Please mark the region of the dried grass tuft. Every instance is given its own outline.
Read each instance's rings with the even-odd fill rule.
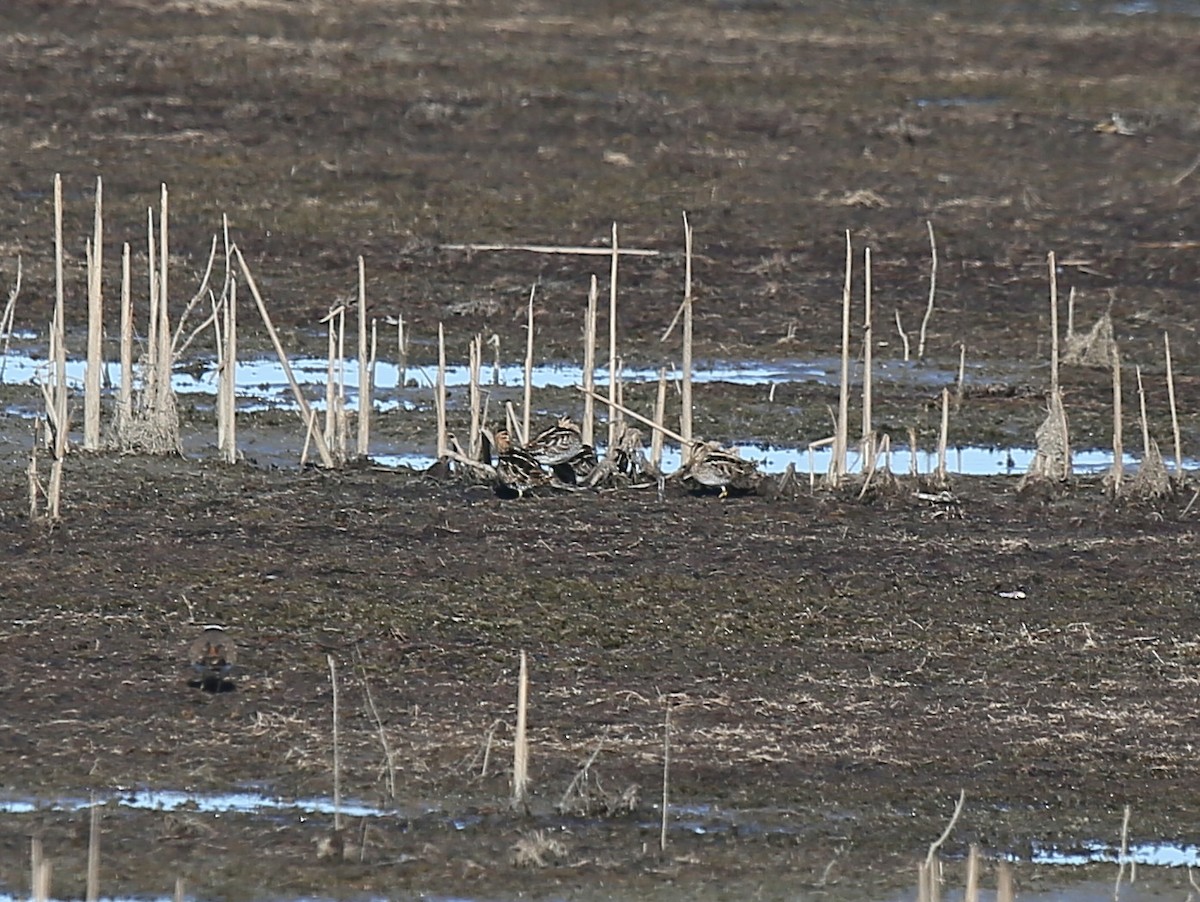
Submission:
[[[1069,429],[1061,392],[1056,388],[1049,396],[1047,416],[1036,432],[1036,452],[1028,470],[1019,485],[1022,490],[1033,484],[1042,483],[1061,483],[1069,480],[1072,468],[1069,441]]]
[[[517,867],[534,868],[545,868],[551,863],[566,856],[567,849],[564,843],[543,830],[535,830],[522,835],[513,848],[513,862]]]
[[[1167,497],[1172,493],[1173,485],[1168,471],[1156,441],[1151,440],[1148,448],[1144,453],[1138,469],[1133,476],[1125,485],[1125,494],[1134,498],[1151,499]]]
[[[1111,315],[1106,311],[1087,334],[1074,333],[1069,331],[1065,339],[1062,361],[1064,365],[1105,369],[1109,367],[1116,348]]]

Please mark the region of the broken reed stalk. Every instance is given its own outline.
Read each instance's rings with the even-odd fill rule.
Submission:
[[[527,655],[525,651],[521,651],[518,684],[517,715],[515,732],[511,806],[513,810],[527,808],[529,750],[527,730],[528,682]]]
[[[435,385],[436,447],[438,460],[442,460],[447,456],[448,444],[446,413],[446,356],[444,330],[443,324],[439,322],[438,329],[438,366]]]
[[[666,375],[666,368],[662,367],[659,371],[659,375],[654,412],[654,421],[656,428],[652,428],[651,439],[651,450],[650,457],[651,463],[655,470],[661,472],[661,464],[663,448],[663,435],[661,428],[665,421],[665,409],[667,382]]]
[[[55,284],[55,303],[52,330],[52,340],[58,343],[57,351],[53,355],[55,393],[54,397],[55,439],[55,458],[60,459],[65,448],[66,428],[66,398],[65,387],[66,381],[64,339],[64,327],[65,319],[63,253],[63,208],[61,175],[56,172],[53,185],[54,196]]]
[[[667,843],[667,828],[669,812],[669,784],[670,750],[671,708],[668,700],[665,709],[663,749],[663,770],[660,839],[660,851],[665,851]]]
[[[85,381],[84,450],[94,451],[100,448],[101,383],[104,365],[102,353],[103,313],[102,290],[103,234],[102,201],[102,179],[98,176],[96,180],[93,235],[89,246],[87,277],[88,322],[87,331],[87,351]]]
[[[470,421],[467,453],[472,460],[479,460],[482,448],[481,438],[482,416],[482,405],[479,374],[482,363],[482,335],[477,334],[469,343],[469,393]]]
[[[337,356],[337,308],[333,308],[325,318],[327,325],[327,357],[325,399],[326,400],[323,433],[326,441],[331,447],[335,444],[336,429],[338,388],[336,362]]]
[[[583,387],[590,393],[585,396],[583,419],[581,426],[581,437],[584,444],[594,446],[595,424],[595,372],[598,295],[598,278],[593,274],[590,282],[585,320],[583,382]]]
[[[872,278],[871,250],[868,246],[864,251],[864,297],[865,305],[863,347],[864,351],[862,398],[862,419],[861,456],[864,463],[874,459],[874,450],[872,404]]]
[[[942,397],[941,421],[937,454],[938,458],[936,477],[939,484],[944,484],[948,481],[947,468],[948,425],[949,415],[949,389],[944,387]]]
[[[828,476],[830,485],[836,487],[846,472],[848,445],[849,364],[850,320],[851,310],[852,247],[849,229],[845,232],[846,250],[845,275],[842,300],[841,363],[839,385],[839,400],[838,413],[835,425],[835,438]]]
[[[962,812],[965,802],[965,789],[960,790],[960,795],[951,818],[943,832],[929,847],[926,859],[927,866],[933,862],[938,851],[952,831],[958,820]]]
[[[692,274],[693,252],[693,232],[685,211],[683,217],[685,248],[685,278],[683,308],[682,388],[681,395],[680,432],[686,442],[691,443],[693,436],[693,387],[692,383],[693,355],[693,297]],[[691,444],[686,444],[681,447],[683,465],[688,464],[691,454]]]
[[[327,658],[332,690],[332,721],[333,757],[334,827],[335,831],[340,831],[342,826],[341,803],[341,788],[340,775],[341,767],[339,737],[339,693],[336,669],[336,663],[332,655],[328,653]]]
[[[64,376],[60,382],[58,374],[64,374],[66,360],[64,330],[60,313],[57,309],[51,328],[52,338],[51,342],[52,358],[56,375],[56,383],[47,405],[47,415],[53,414],[53,442],[51,472],[47,492],[47,516],[54,522],[60,518],[63,468],[66,451],[66,439],[69,426],[66,410],[67,389]]]
[[[929,238],[931,259],[930,270],[930,284],[927,307],[920,328],[917,355],[918,360],[924,359],[928,325],[933,312],[936,293],[938,262],[937,248],[934,230],[931,221],[927,220],[927,229]]]
[[[1008,862],[1000,861],[996,867],[996,902],[1015,902],[1015,891],[1012,870]]]
[[[338,344],[336,361],[337,371],[337,390],[334,422],[335,428],[335,447],[334,460],[340,466],[347,461],[348,433],[346,394],[346,360],[345,349],[346,309],[344,304],[337,309],[337,328]]]
[[[224,353],[221,368],[221,388],[220,409],[222,413],[222,420],[220,432],[221,446],[219,450],[227,463],[234,464],[237,460],[236,414],[237,334],[237,279],[231,279],[228,290],[224,299],[223,336]]]
[[[242,272],[279,359],[299,409],[302,421],[307,429],[312,419],[312,410],[295,377],[277,332],[274,327],[256,283],[239,248],[234,244],[233,251],[237,257]],[[320,431],[314,431],[313,436],[323,466],[332,470],[333,464],[328,445]]]
[[[50,889],[52,880],[52,863],[47,859],[41,858],[34,872],[33,879],[32,896],[35,902],[47,902],[51,897]]]
[[[899,310],[897,309],[894,314],[897,330],[903,346],[903,361],[908,362],[910,358],[910,346],[908,334],[904,330],[902,324]]]
[[[184,902],[185,898],[186,884],[183,877],[176,877],[174,888],[173,902]]]
[[[1059,362],[1058,296],[1055,253],[1051,250],[1047,256],[1050,285],[1051,358],[1051,393],[1057,393],[1059,388]]]
[[[980,868],[980,852],[978,844],[972,843],[969,847],[963,902],[978,902],[979,896]]]
[[[1143,441],[1143,461],[1148,460],[1151,452],[1151,442],[1148,424],[1145,393],[1140,366],[1135,366],[1135,370],[1139,400],[1139,417]]]
[[[663,425],[658,424],[636,412],[622,405],[616,404],[617,408],[623,416],[627,416],[680,443],[681,447],[686,443],[683,437],[677,433]],[[602,401],[608,400],[596,392],[577,386],[577,390],[586,395],[590,394],[595,398]]]
[[[99,866],[100,844],[100,810],[93,795],[91,801],[89,817],[89,834],[86,885],[86,902],[96,902],[99,898]]]
[[[601,248],[586,246],[556,246],[521,244],[442,244],[441,248],[449,250],[484,251],[522,251],[536,253],[593,256],[610,256],[614,251]],[[660,251],[651,249],[622,249],[618,252],[623,255],[645,257],[658,256]]]
[[[961,406],[964,391],[965,379],[965,343],[960,343],[960,358],[956,382],[955,399],[955,405],[956,409]]]
[[[1164,345],[1166,364],[1166,377],[1174,446],[1175,468],[1175,475],[1177,479],[1182,478],[1183,472],[1183,463],[1180,428],[1178,420],[1172,358],[1168,333],[1164,331]]]
[[[609,383],[608,406],[608,435],[607,446],[611,451],[615,446],[617,434],[616,393],[617,331],[617,283],[619,254],[617,225],[614,221],[612,228],[611,260],[610,267],[609,320]]]
[[[1119,495],[1122,486],[1124,462],[1123,439],[1123,409],[1121,368],[1119,351],[1114,343],[1111,347],[1112,386],[1113,400],[1113,462],[1110,470],[1109,479],[1113,493]]]
[[[358,335],[358,376],[356,454],[357,458],[365,458],[369,452],[370,424],[373,403],[370,370],[366,307],[365,266],[364,256],[359,255],[357,259],[358,289],[357,321]]]
[[[409,339],[406,334],[404,321],[402,313],[397,318],[398,360],[398,369],[396,389],[400,390],[406,387],[406,374],[408,354],[408,345]]]
[[[531,436],[532,397],[532,379],[534,348],[534,304],[536,289],[536,284],[531,287],[528,301],[527,322],[527,333],[526,352],[524,361],[523,384],[522,437]]]

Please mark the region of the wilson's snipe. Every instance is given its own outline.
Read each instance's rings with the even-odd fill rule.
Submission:
[[[210,692],[228,691],[234,687],[229,677],[236,662],[236,647],[223,626],[211,625],[204,628],[203,633],[190,645],[189,658],[192,668],[196,675],[191,684]]]

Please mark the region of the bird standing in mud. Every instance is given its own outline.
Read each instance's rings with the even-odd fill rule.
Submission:
[[[727,450],[716,441],[709,441],[695,447],[690,460],[681,472],[680,479],[691,481],[700,486],[718,488],[722,499],[727,497],[730,489],[747,490],[756,488],[760,477],[755,463],[744,459],[734,450]]]
[[[494,441],[497,454],[496,470],[498,487],[515,492],[519,497],[533,487],[550,484],[551,477],[543,468],[539,460],[526,450],[514,445],[507,430],[497,430],[494,435]]]
[[[190,685],[212,692],[228,691],[233,688],[229,676],[236,661],[236,647],[222,625],[210,625],[205,627],[203,632],[190,646],[189,659],[196,676]]]

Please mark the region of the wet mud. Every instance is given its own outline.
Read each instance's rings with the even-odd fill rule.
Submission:
[[[0,815],[0,890],[26,893],[30,834],[56,863],[56,892],[82,894],[88,814],[48,804],[142,787],[319,797],[333,794],[331,655],[338,666],[342,794],[393,811],[386,817],[349,816],[338,834],[331,813],[104,810],[103,893],[168,893],[179,876],[197,898],[329,897],[892,898],[916,885],[914,865],[945,826],[961,789],[968,804],[944,850],[957,880],[968,843],[1013,860],[1027,891],[1053,880],[1034,847],[1116,839],[1128,804],[1133,841],[1191,842],[1199,809],[1192,796],[1200,635],[1195,479],[1159,500],[1112,500],[1099,478],[1019,491],[1016,478],[951,479],[948,498],[917,481],[717,498],[676,489],[497,497],[489,488],[361,464],[333,473],[280,465],[299,431],[287,411],[253,415],[244,436],[268,449],[259,465],[220,466],[192,446],[189,459],[70,455],[60,523],[29,523],[27,418],[4,416],[0,500],[0,796],[46,804]],[[1049,328],[1046,252],[1057,252],[1060,295],[1074,288],[1077,332],[1109,310],[1129,378],[1142,367],[1153,434],[1169,447],[1162,332],[1172,334],[1183,445],[1195,448],[1196,151],[1200,23],[1186,9],[1128,16],[1103,3],[847,6],[821,3],[503,4],[10,3],[0,13],[5,191],[0,207],[0,269],[8,285],[22,256],[17,325],[43,331],[54,295],[51,177],[65,175],[68,291],[81,299],[94,176],[105,177],[106,297],[115,298],[121,241],[144,279],[145,210],[171,185],[172,310],[183,310],[225,212],[290,349],[322,352],[314,327],[332,303],[354,297],[356,256],[365,255],[372,315],[405,317],[426,365],[439,321],[463,359],[470,336],[497,334],[507,363],[521,354],[529,287],[536,282],[537,359],[579,361],[588,277],[607,280],[608,258],[448,249],[469,242],[607,246],[616,220],[622,245],[661,253],[621,259],[619,337],[627,362],[653,367],[678,361],[678,335],[659,341],[683,292],[682,209],[696,229],[697,355],[710,360],[828,359],[839,342],[845,230],[873,250],[876,361],[903,355],[896,314],[914,348],[930,287],[929,221],[940,259],[926,365],[954,374],[961,349],[984,373],[959,399],[955,441],[1027,445],[1044,414]],[[824,383],[698,387],[700,433],[803,444],[826,435],[836,390]],[[1063,375],[1076,444],[1103,447],[1112,436],[1108,372],[1074,367]],[[893,437],[936,435],[943,385],[915,382],[881,391],[876,417]],[[530,811],[508,809],[518,653],[530,659]],[[212,622],[228,626],[239,651],[228,692],[193,687],[188,646]],[[394,441],[428,447],[431,415],[382,417]],[[666,710],[671,710],[668,845],[658,849]],[[592,754],[587,812],[557,809]],[[185,429],[209,430],[207,405],[183,406]],[[539,400],[548,414],[572,408],[564,389]],[[1179,896],[1188,878],[1176,869],[1156,877]],[[633,387],[630,402],[647,409],[653,388]]]

